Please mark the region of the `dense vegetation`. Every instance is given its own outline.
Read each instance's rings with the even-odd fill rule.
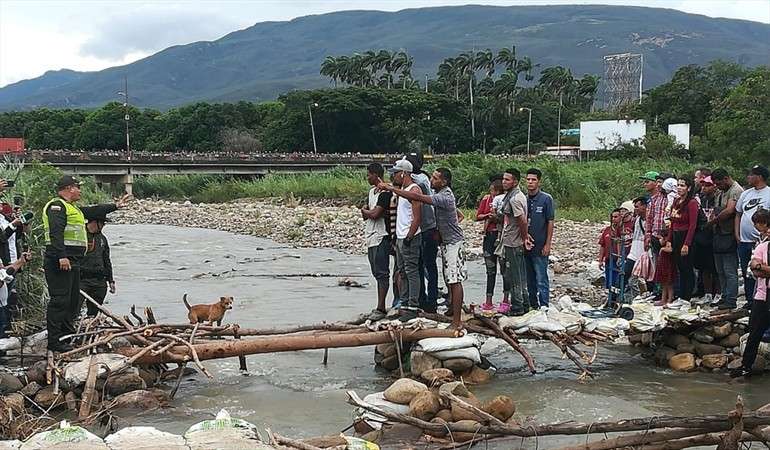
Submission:
[[[531,140],[533,152],[556,143],[559,111],[563,128],[576,127],[582,119],[643,118],[649,123],[646,141],[617,148],[616,156],[679,157],[704,161],[729,158],[738,167],[770,160],[770,67],[749,69],[736,64],[717,61],[707,66],[685,66],[678,70],[671,81],[648,91],[640,104],[618,111],[591,111],[598,79],[591,75],[575,78],[569,70],[559,66],[543,68],[536,83],[525,85],[537,63],[509,48],[494,54],[490,50],[461,54],[443,61],[427,93],[408,83],[408,55],[403,66],[395,63],[405,57],[385,51],[327,59],[321,70],[342,86],[335,89],[290,92],[281,96],[277,102],[220,104],[199,103],[163,112],[129,107],[133,149],[151,151],[199,151],[274,152],[311,151],[313,147],[308,115],[312,109],[319,152],[397,153],[416,149],[450,153],[478,150],[490,153],[522,153],[526,151],[528,112],[525,108],[532,108]],[[124,149],[124,106],[115,102],[94,110],[40,110],[0,113],[0,136],[25,136],[29,148]],[[668,123],[690,123],[693,136],[690,152],[683,151],[665,133]],[[561,139],[562,145],[577,144],[574,136]]]
[[[320,88],[327,83],[317,72],[326,55],[347,55],[372,49],[403,50],[415,59],[410,73],[424,88],[424,75],[432,77],[442,60],[457,53],[488,48],[495,50],[515,44],[520,51],[545,67],[560,65],[579,75],[602,73],[603,56],[629,52],[645,54],[644,87],[656,86],[670,79],[677,68],[689,64],[704,64],[717,59],[740,61],[749,66],[767,63],[770,52],[770,24],[689,14],[671,9],[599,5],[542,5],[505,7],[469,5],[463,6],[406,9],[395,12],[369,11],[345,11],[301,17],[288,21],[259,23],[214,40],[174,46],[127,65],[94,72],[51,71],[35,79],[23,81],[0,89],[0,110],[42,108],[94,108],[116,99],[127,75],[132,104],[163,110],[197,102],[271,101],[288,90]],[[189,26],[180,22],[175,27]]]

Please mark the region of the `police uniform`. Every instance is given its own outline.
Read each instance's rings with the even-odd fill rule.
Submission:
[[[117,209],[116,204],[109,204],[86,207],[79,207],[59,197],[55,197],[44,206],[42,219],[45,233],[45,251],[43,264],[50,297],[47,310],[48,350],[65,351],[69,347],[58,340],[61,336],[75,332],[74,324],[79,314],[81,304],[80,297],[80,263],[86,252],[88,243],[85,220],[102,216]],[[64,176],[57,185],[58,191],[80,182],[70,176]],[[69,258],[72,270],[66,271],[60,269],[59,262],[63,258]]]
[[[87,251],[80,264],[81,280],[81,289],[100,304],[103,304],[107,291],[107,283],[114,283],[108,240],[101,232],[93,233],[89,231],[87,234]],[[87,316],[96,316],[99,310],[90,302],[87,302]],[[108,222],[107,218],[103,216],[94,219],[101,222]]]

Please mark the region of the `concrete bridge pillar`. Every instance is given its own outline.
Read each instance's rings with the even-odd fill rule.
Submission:
[[[113,186],[122,186],[125,193],[133,195],[133,174],[121,174],[119,175],[97,175],[94,177],[97,184],[109,191],[114,191]]]

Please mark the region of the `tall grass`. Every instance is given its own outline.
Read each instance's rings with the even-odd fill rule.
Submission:
[[[453,189],[461,206],[472,208],[488,189],[488,180],[491,175],[499,174],[509,168],[517,168],[524,175],[529,167],[537,167],[543,172],[542,189],[552,194],[557,203],[559,216],[580,220],[605,220],[607,211],[643,193],[639,176],[649,170],[677,173],[693,173],[696,167],[684,160],[675,158],[654,160],[646,159],[608,160],[581,162],[563,162],[548,158],[540,158],[528,161],[485,156],[480,154],[464,154],[449,157],[426,167],[426,171],[430,171],[439,165],[450,168],[453,173]],[[332,199],[356,202],[363,200],[369,187],[363,170],[337,168],[328,172],[290,175],[269,175],[258,179],[246,180],[204,175],[163,176],[141,178],[136,181],[134,189],[137,196],[165,198],[178,200],[187,199],[196,202],[223,202],[241,198],[285,197],[290,194],[302,199]]]

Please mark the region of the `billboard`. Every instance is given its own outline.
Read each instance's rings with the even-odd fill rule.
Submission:
[[[620,143],[628,143],[635,139],[643,139],[646,133],[646,125],[644,120],[606,120],[602,121],[584,121],[580,122],[580,151],[587,151],[602,150],[611,149]]]
[[[668,125],[668,134],[674,137],[677,143],[679,143],[683,145],[685,149],[689,149],[690,137],[690,123],[685,123],[683,124],[672,124]]]

